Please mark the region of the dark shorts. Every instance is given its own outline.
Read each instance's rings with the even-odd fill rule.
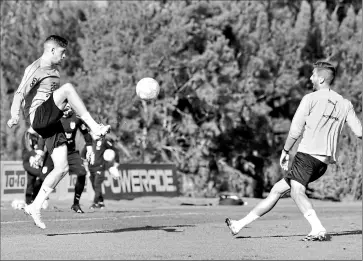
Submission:
[[[70,151],[72,152],[68,152],[68,156],[67,156],[69,167],[69,173],[70,175],[74,174],[78,176],[85,176],[87,173],[84,166],[83,161],[78,151]],[[45,160],[42,170],[43,175],[46,176],[52,171],[54,167],[53,162],[51,158],[48,154]]]
[[[284,178],[286,182],[290,185],[290,180],[294,180],[298,182],[306,187],[309,183],[314,181],[318,179],[326,172],[327,168],[327,164],[324,163],[308,154],[300,152],[297,152],[293,160],[291,168],[287,173]]]
[[[97,178],[100,182],[106,180],[105,171],[103,168],[89,168],[90,176],[92,183],[95,179],[96,176]]]
[[[32,127],[35,131],[45,139],[45,144],[50,155],[53,151],[53,149],[67,143],[67,139],[66,139],[63,127],[60,120],[63,115],[63,111],[58,108],[55,103],[53,97],[53,93],[49,99],[44,102],[36,109],[33,122]]]

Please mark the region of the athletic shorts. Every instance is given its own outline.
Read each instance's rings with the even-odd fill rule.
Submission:
[[[102,181],[106,180],[105,172],[106,171],[100,168],[92,168],[94,169],[89,169],[90,174],[91,178],[91,182],[94,177],[98,176],[98,178],[101,182]]]
[[[58,108],[55,103],[53,98],[53,94],[51,94],[50,98],[44,102],[36,109],[32,126],[35,131],[45,140],[45,144],[49,153],[52,155],[53,149],[67,143],[67,139],[66,139],[63,127],[60,120],[63,115],[63,111]]]
[[[302,152],[297,152],[293,160],[291,169],[287,173],[284,178],[286,182],[290,185],[290,180],[294,180],[298,182],[306,187],[309,183],[314,181],[318,179],[326,172],[327,168],[327,164],[324,163],[310,155]]]
[[[85,176],[87,173],[84,166],[83,161],[78,151],[70,151],[72,152],[68,152],[68,156],[67,156],[69,167],[69,173],[70,175],[75,174],[78,176]],[[46,176],[52,171],[54,167],[53,162],[49,154],[48,154],[44,162],[44,164],[42,170],[43,175]]]

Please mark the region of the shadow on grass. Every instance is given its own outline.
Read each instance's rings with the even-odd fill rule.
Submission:
[[[75,235],[96,234],[111,233],[120,233],[124,232],[141,231],[158,230],[162,230],[168,232],[174,232],[179,233],[184,231],[177,228],[192,227],[196,227],[193,225],[176,225],[174,226],[151,226],[139,227],[135,227],[120,229],[107,230],[79,232],[62,233],[56,234],[47,234],[47,236],[54,236]]]
[[[353,235],[357,235],[362,234],[362,230],[353,230],[351,231],[347,231],[335,232],[327,233],[326,238],[327,239],[323,241],[330,241],[333,235],[334,236],[338,236]],[[281,235],[263,236],[258,236],[254,237],[248,236],[237,236],[236,239],[245,239],[262,238],[284,238],[301,236],[303,237],[307,235],[297,234],[299,235],[294,234],[296,235]]]
[[[126,211],[112,210],[107,210],[103,212],[112,213],[148,213],[152,211],[128,211],[124,210]]]

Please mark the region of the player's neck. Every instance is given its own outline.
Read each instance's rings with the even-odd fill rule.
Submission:
[[[320,85],[318,89],[319,90],[330,90],[331,88],[331,86],[327,85]]]
[[[45,54],[43,54],[40,58],[40,66],[42,67],[46,67],[55,68],[56,66],[52,64],[50,57]]]

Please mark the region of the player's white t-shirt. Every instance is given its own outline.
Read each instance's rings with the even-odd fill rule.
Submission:
[[[298,148],[298,151],[310,154],[311,155],[319,155],[329,157],[330,164],[336,162],[337,156],[337,146],[339,139],[339,137],[345,123],[346,122],[356,136],[362,136],[362,126],[355,113],[352,103],[333,90],[329,89],[321,89],[304,96],[293,118],[289,134],[290,137],[294,139],[298,139],[302,133],[302,138]]]

